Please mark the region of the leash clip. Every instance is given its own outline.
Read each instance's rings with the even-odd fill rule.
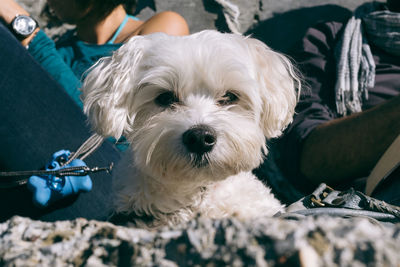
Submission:
[[[335,191],[334,189],[323,183],[319,185],[319,186],[312,194],[310,198],[311,203],[315,206],[320,207],[325,207],[326,205],[325,200],[331,193]]]

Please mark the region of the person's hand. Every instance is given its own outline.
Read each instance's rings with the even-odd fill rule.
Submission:
[[[0,7],[0,19],[3,20],[6,25],[10,25],[13,19],[18,15],[30,15],[26,10],[13,0],[1,0]],[[34,37],[39,29],[38,27],[33,34],[32,34],[28,37],[22,40],[21,39],[21,44],[26,47]]]

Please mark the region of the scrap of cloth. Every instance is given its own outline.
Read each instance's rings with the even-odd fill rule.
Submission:
[[[373,87],[375,82],[375,63],[371,52],[369,42],[390,54],[400,56],[400,13],[388,11],[384,4],[374,2],[372,3],[367,3],[357,8],[345,27],[344,33],[339,43],[336,51],[337,63],[337,79],[335,87],[337,113],[342,116],[362,111],[362,101],[368,99],[368,89]]]

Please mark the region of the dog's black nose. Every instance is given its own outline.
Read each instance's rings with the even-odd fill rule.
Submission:
[[[195,153],[200,155],[211,151],[216,142],[216,138],[217,139],[215,130],[207,126],[203,125],[197,125],[184,132],[182,136],[183,143],[190,152]]]

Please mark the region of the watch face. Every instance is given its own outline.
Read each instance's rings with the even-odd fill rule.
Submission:
[[[19,15],[21,16],[16,17],[13,22],[13,29],[19,34],[23,36],[29,36],[36,28],[37,24],[35,20],[28,16],[23,15]]]

